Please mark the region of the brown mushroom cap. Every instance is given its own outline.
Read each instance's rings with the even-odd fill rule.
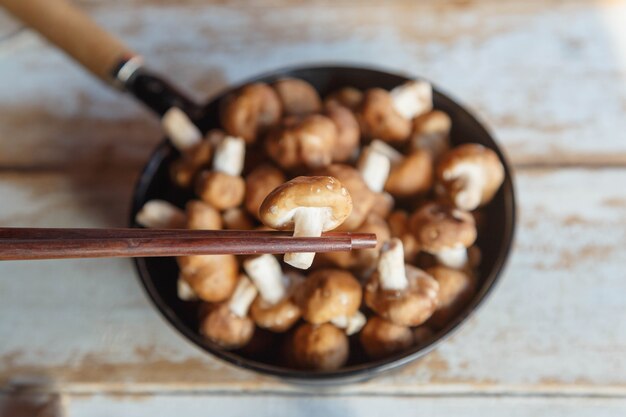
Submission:
[[[319,174],[333,177],[339,180],[343,186],[347,189],[353,201],[359,204],[353,204],[352,212],[338,228],[339,231],[352,231],[362,225],[373,206],[375,199],[375,194],[368,188],[359,172],[354,168],[348,165],[340,164],[332,164],[320,171]]]
[[[337,134],[337,128],[331,119],[325,116],[314,114],[298,120],[287,119],[282,126],[272,130],[266,139],[265,144],[267,154],[282,168],[288,170],[299,169],[303,165],[310,168],[317,168],[325,166],[331,163]]]
[[[259,211],[262,222],[269,227],[280,230],[290,230],[294,228],[293,216],[297,208],[327,208],[329,213],[323,225],[323,231],[332,230],[342,223],[349,215],[352,209],[352,201],[349,193],[336,178],[325,176],[299,176],[285,183],[273,190],[264,200]]]
[[[324,269],[312,272],[300,287],[296,296],[296,300],[302,311],[303,318],[310,323],[317,324],[325,323],[339,316],[352,316],[358,309],[361,303],[362,293],[361,285],[351,273],[336,269]]]
[[[200,200],[192,200],[186,203],[187,228],[197,230],[218,230],[222,228],[222,220],[219,211],[214,208],[210,205]]]
[[[337,129],[337,134],[332,151],[332,160],[335,162],[343,162],[349,160],[355,153],[360,141],[360,130],[358,122],[352,111],[345,107],[335,104],[331,104],[326,106],[325,114],[333,121]]]
[[[452,149],[445,153],[437,166],[436,175],[438,180],[457,207],[467,210],[472,210],[489,202],[503,183],[505,174],[503,166],[498,156],[494,151],[479,144],[463,144]]]
[[[375,316],[370,318],[363,328],[360,334],[360,341],[367,355],[373,359],[379,359],[407,349],[413,345],[413,335],[409,327],[398,325],[385,320],[379,317]]]
[[[224,173],[216,171],[208,171],[202,173],[198,179],[196,187],[196,193],[201,199],[219,210],[224,210],[230,208],[239,206],[243,201],[245,193],[245,182],[243,178],[239,176],[234,176]]]
[[[430,112],[419,116],[413,119],[413,125],[411,139],[411,145],[413,149],[421,149],[429,152],[436,162],[450,147],[449,136],[451,128],[451,119],[444,111],[434,110]]]
[[[267,164],[257,166],[246,178],[246,185],[245,206],[249,213],[258,219],[259,217],[259,209],[263,201],[270,192],[282,184],[286,181],[284,174],[279,169]]]
[[[415,257],[420,250],[418,242],[409,229],[408,225],[409,221],[409,217],[407,212],[403,210],[398,210],[393,212],[388,216],[387,221],[390,229],[391,237],[398,237],[402,242],[404,251],[405,261],[412,264]]]
[[[326,106],[339,105],[343,106],[353,111],[357,110],[361,104],[363,100],[363,92],[353,87],[344,87],[327,95],[324,102]]]
[[[244,209],[238,207],[234,207],[226,210],[223,212],[222,217],[225,229],[238,230],[252,230],[256,226],[253,220]]]
[[[397,197],[409,197],[428,192],[431,188],[433,184],[433,164],[431,155],[427,151],[421,150],[415,150],[405,157],[401,162],[392,165],[390,173],[385,186],[385,190]]]
[[[296,366],[303,369],[322,370],[334,370],[339,368],[347,362],[349,350],[348,338],[344,332],[331,324],[327,323],[319,325],[313,325],[308,323],[304,323],[295,331],[292,341],[293,343],[291,353]]]
[[[411,121],[403,116],[395,110],[391,96],[388,91],[379,88],[375,88],[366,91],[363,101],[360,107],[359,117],[365,134],[369,137],[380,139],[387,142],[403,142],[407,140],[411,131]]]
[[[253,143],[259,134],[267,130],[279,122],[281,115],[281,104],[279,98],[274,90],[264,83],[255,83],[246,86],[232,96],[228,97],[223,104],[221,115],[220,113],[222,125],[228,134],[242,138],[248,143]]]
[[[255,323],[260,327],[278,333],[287,331],[298,321],[301,316],[301,310],[290,297],[286,297],[277,303],[272,305],[263,300],[259,295],[251,305],[250,314]]]
[[[238,278],[238,264],[234,255],[202,255],[201,256],[179,257],[178,260],[181,270],[180,278],[187,282],[197,296],[201,299],[208,302],[219,302],[228,299],[232,294],[237,284]]]
[[[451,206],[434,203],[428,203],[417,210],[411,217],[409,221],[409,228],[414,235],[422,250],[431,253],[436,253],[447,250],[462,247],[468,247],[472,245],[476,239],[477,235],[474,219],[470,213]]]
[[[192,184],[195,177],[199,170],[204,167],[208,167],[211,161],[213,151],[211,142],[209,140],[205,139],[195,146],[191,148],[181,155],[182,156],[170,165],[170,177],[175,184],[181,187],[188,187]]]
[[[426,271],[435,278],[439,284],[438,303],[437,309],[428,322],[436,328],[442,328],[462,309],[471,298],[475,292],[476,288],[476,280],[466,272],[442,266],[435,266]]]
[[[289,115],[302,116],[320,112],[321,110],[321,100],[318,93],[312,85],[305,81],[297,79],[286,78],[276,81],[273,85],[283,106],[284,114]]]
[[[248,343],[254,334],[254,322],[248,317],[239,317],[231,312],[228,303],[221,303],[210,310],[206,317],[201,321],[200,328],[200,333],[223,348],[228,350],[240,348]]]
[[[380,276],[378,271],[374,273],[366,286],[364,298],[366,305],[383,318],[396,324],[404,326],[416,326],[425,322],[433,313],[437,306],[438,282],[425,272],[410,265],[405,265],[408,288],[402,291],[384,290],[380,284]]]
[[[371,209],[371,213],[376,214],[383,218],[387,218],[391,213],[394,208],[395,204],[395,200],[391,194],[387,192],[382,192],[378,193],[375,193],[374,204]]]

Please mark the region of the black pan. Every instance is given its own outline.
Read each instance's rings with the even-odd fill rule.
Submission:
[[[484,210],[488,221],[477,242],[483,256],[479,272],[479,289],[461,313],[444,328],[437,332],[430,342],[381,360],[371,361],[364,356],[355,340],[351,340],[351,355],[348,365],[340,370],[312,372],[291,369],[283,365],[283,355],[273,334],[259,332],[252,345],[257,349],[253,353],[250,348],[228,353],[198,334],[198,304],[178,300],[176,288],[178,270],[173,258],[142,258],[135,261],[140,280],[155,306],[173,327],[202,350],[236,366],[295,382],[314,384],[326,384],[364,380],[405,365],[423,356],[458,329],[486,298],[499,278],[511,248],[515,223],[515,201],[511,170],[491,135],[471,114],[455,101],[435,87],[434,94],[434,106],[452,117],[451,141],[455,144],[467,142],[479,143],[494,150],[502,160],[506,174],[505,182],[493,200]],[[182,108],[203,132],[218,127],[218,109],[220,100],[239,85],[222,92],[205,105],[199,105],[187,98],[164,80],[145,69],[136,55],[121,42],[104,31],[65,0],[0,0],[0,4],[65,51],[95,75],[130,93],[160,115],[173,106]],[[412,78],[374,69],[336,66],[321,66],[283,69],[246,80],[241,85],[256,81],[271,82],[282,77],[294,77],[308,81],[323,95],[336,88],[348,85],[362,89],[374,87],[392,88]],[[168,165],[178,154],[166,139],[153,153],[138,181],[134,195],[130,219],[134,219],[136,213],[146,201],[157,198],[170,201],[182,207],[193,195],[176,187],[169,180]]]

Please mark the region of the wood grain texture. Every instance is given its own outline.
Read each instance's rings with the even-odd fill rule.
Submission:
[[[517,177],[521,217],[515,250],[503,280],[493,295],[463,329],[431,355],[397,373],[362,384],[338,388],[332,392],[399,395],[458,394],[608,395],[626,397],[626,327],[619,324],[626,322],[626,260],[619,249],[626,246],[626,199],[618,189],[626,180],[626,169],[564,169],[523,171]],[[299,388],[239,370],[208,357],[181,338],[154,311],[139,286],[129,260],[67,260],[69,261],[0,262],[0,380],[11,385],[23,381],[39,381],[63,392],[84,393],[113,392],[264,392],[275,393],[302,392]],[[79,184],[63,174],[0,174],[0,194],[14,196],[0,207],[0,224],[16,224],[35,220],[38,226],[61,226],[76,224],[86,227],[112,226],[122,221],[130,185],[126,175],[84,177]]]
[[[266,70],[306,62],[344,62],[378,66],[428,77],[475,110],[491,126],[516,165],[622,165],[626,163],[626,33],[626,1],[586,2],[454,2],[450,3],[398,1],[392,2],[262,2],[251,7],[249,2],[182,2],[146,0],[134,2],[85,1],[85,7],[96,20],[146,57],[149,64],[184,85],[197,99],[203,99],[229,83]],[[31,33],[26,31],[0,44],[0,79],[7,80],[0,95],[0,167],[55,167],[109,163],[122,167],[139,167],[161,136],[157,123],[140,106],[101,85]]]

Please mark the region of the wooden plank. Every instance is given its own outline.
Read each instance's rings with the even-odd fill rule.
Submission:
[[[458,395],[490,394],[511,395],[603,395],[626,396],[626,297],[626,260],[620,249],[626,246],[626,201],[619,185],[626,182],[626,169],[566,169],[521,171],[517,178],[521,215],[515,250],[502,282],[483,308],[453,337],[428,357],[394,374],[377,378],[367,383],[332,389],[343,394]],[[37,383],[65,393],[134,392],[300,392],[309,390],[248,373],[212,359],[187,343],[157,315],[141,290],[129,260],[67,260],[69,261],[0,262],[0,381],[10,384]],[[0,225],[11,225],[100,227],[124,225],[134,173],[94,170],[77,176],[44,172],[0,175],[0,195],[7,196],[0,207]]]
[[[272,68],[306,62],[349,62],[387,67],[393,70],[429,77],[474,109],[490,125],[505,146],[511,159],[518,165],[622,165],[626,163],[626,117],[626,53],[626,1],[580,2],[410,2],[318,2],[278,1],[257,3],[192,1],[183,3],[163,0],[101,2],[93,0],[84,2],[88,11],[108,29],[116,33],[147,58],[149,64],[188,88],[197,99],[205,98],[227,84]],[[5,81],[0,99],[0,167],[62,167],[79,164],[87,166],[106,160],[120,166],[139,166],[144,162],[149,150],[160,138],[158,125],[143,108],[100,85],[31,33],[26,31],[0,44],[0,77]]]

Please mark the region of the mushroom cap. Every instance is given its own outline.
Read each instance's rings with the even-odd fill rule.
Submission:
[[[360,340],[364,350],[369,357],[373,359],[379,359],[407,349],[413,345],[414,340],[412,332],[410,328],[392,323],[377,316],[374,316],[367,321],[360,334]]]
[[[219,211],[214,208],[210,205],[200,200],[192,200],[186,203],[185,209],[187,218],[186,228],[196,230],[218,230],[222,228],[222,220]]]
[[[187,282],[192,289],[200,299],[209,302],[219,302],[228,299],[233,293],[236,287],[238,280],[238,273],[239,267],[235,256],[231,255],[200,255],[200,258],[196,256],[184,257],[178,258],[181,269],[180,278]]]
[[[250,214],[259,220],[259,209],[263,201],[270,192],[282,184],[286,181],[285,177],[282,171],[269,164],[265,164],[257,167],[249,173],[245,180],[246,184],[245,206]]]
[[[301,310],[295,303],[291,297],[286,297],[277,303],[272,305],[263,300],[259,295],[250,307],[250,315],[257,326],[278,333],[287,331],[298,321],[301,316]]]
[[[352,111],[346,107],[336,104],[328,104],[325,113],[333,122],[337,129],[337,133],[334,146],[332,152],[332,160],[336,162],[343,162],[349,160],[355,153],[360,141],[360,128],[357,120]]]
[[[238,230],[252,230],[256,225],[254,221],[248,214],[245,210],[239,207],[235,207],[226,210],[223,212],[222,217],[225,229]]]
[[[433,184],[433,163],[431,155],[426,151],[418,149],[412,152],[404,158],[401,162],[392,165],[390,173],[385,186],[385,190],[397,197],[408,197],[426,193],[430,190]]]
[[[227,303],[221,303],[211,309],[205,318],[201,321],[200,328],[200,333],[215,343],[226,349],[237,349],[247,344],[251,339],[254,333],[255,326],[253,321],[248,317],[239,317],[231,312]]]
[[[503,183],[505,175],[504,168],[498,156],[494,151],[479,144],[470,143],[457,146],[444,154],[437,166],[436,173],[437,179],[442,185],[457,207],[467,210],[472,210],[489,202]],[[480,189],[478,199],[468,198],[467,191],[470,181],[479,181]],[[469,174],[475,178],[468,180]]]
[[[371,210],[371,213],[376,214],[383,218],[387,218],[391,213],[394,208],[395,204],[395,200],[393,196],[389,193],[384,191],[379,193],[375,193],[374,199],[374,203]]]
[[[302,164],[310,168],[319,168],[331,164],[333,151],[337,135],[337,128],[331,119],[322,115],[314,114],[301,118],[291,118],[284,120],[282,126],[272,130],[266,139],[265,144],[267,153],[278,165],[284,169],[290,170],[300,168]]]
[[[384,290],[380,284],[380,277],[378,271],[373,274],[366,286],[364,298],[366,305],[383,318],[396,324],[404,326],[416,326],[425,322],[433,313],[437,306],[437,296],[439,288],[437,281],[425,272],[411,265],[405,265],[408,284],[408,288],[402,291]]]
[[[173,162],[170,166],[170,177],[174,183],[181,187],[188,187],[192,184],[196,174],[201,168],[209,166],[213,153],[212,144],[209,140],[205,139],[193,147],[185,151],[180,158]],[[217,131],[223,135],[223,132]]]
[[[339,231],[352,231],[362,225],[373,206],[376,195],[367,186],[358,170],[348,165],[342,164],[332,164],[317,173],[317,174],[330,176],[338,179],[341,183],[348,191],[353,201],[357,201],[359,204],[354,205],[350,214],[338,228]]]
[[[411,145],[412,149],[421,149],[429,152],[434,161],[438,161],[443,154],[450,148],[449,134],[451,129],[451,118],[444,112],[438,110],[434,110],[430,112],[419,116],[413,119],[413,125],[411,137]]]
[[[282,104],[284,112],[288,116],[292,115],[301,116],[317,113],[321,110],[321,100],[319,95],[313,86],[304,80],[289,78],[284,78],[275,82],[273,86]]]
[[[352,201],[350,195],[346,189],[337,179],[327,176],[299,176],[281,185],[275,189],[266,197],[261,206],[259,212],[261,220],[267,226],[280,230],[291,230],[295,227],[293,218],[297,209],[302,207],[315,208],[328,208],[328,215],[323,227],[323,231],[332,230],[342,223],[350,214],[352,207]]]
[[[436,253],[451,249],[471,246],[477,238],[477,232],[474,219],[470,213],[454,207],[447,205],[435,203],[428,203],[423,206],[414,212],[409,221],[409,228],[415,237],[422,250],[431,253]]]
[[[295,331],[292,341],[292,349],[291,353],[296,366],[303,369],[322,370],[334,370],[339,368],[344,365],[347,361],[349,353],[349,345],[347,336],[344,332],[333,325],[328,323],[317,325],[313,325],[308,323],[304,323]]]
[[[253,83],[245,86],[235,93],[227,98],[222,104],[220,116],[222,125],[228,134],[242,138],[248,143],[252,143],[256,141],[258,135],[278,123],[280,119],[282,111],[281,103],[279,98],[274,90],[266,84],[262,83]]]
[[[425,325],[414,328],[413,333],[414,340],[416,345],[424,345],[432,340],[434,336],[433,330]]]
[[[224,210],[230,208],[239,206],[243,201],[245,193],[245,182],[243,178],[239,176],[234,176],[224,173],[216,171],[207,171],[202,173],[198,179],[196,186],[196,194],[203,200],[219,210]]]
[[[366,91],[358,113],[363,131],[368,137],[380,139],[387,142],[403,142],[407,140],[411,132],[411,121],[403,116],[394,108],[392,98],[388,91],[378,88],[374,88]]]
[[[363,100],[364,95],[362,91],[353,87],[344,87],[336,90],[327,95],[324,102],[326,106],[339,105],[343,106],[355,112],[361,104]]]
[[[351,273],[336,269],[322,269],[311,273],[298,289],[296,300],[302,311],[302,317],[307,321],[314,324],[325,323],[338,316],[352,316],[358,309],[361,303],[362,293],[361,285]]]
[[[409,217],[407,212],[403,210],[396,210],[388,216],[387,220],[391,234],[391,237],[396,237],[401,240],[404,248],[405,261],[412,264],[415,257],[420,250],[419,245],[415,237],[410,231],[408,225],[409,221]]]
[[[436,328],[442,328],[466,305],[476,291],[476,280],[466,272],[442,266],[436,266],[428,269],[427,272],[435,278],[439,284],[438,303],[437,309],[428,322]]]

